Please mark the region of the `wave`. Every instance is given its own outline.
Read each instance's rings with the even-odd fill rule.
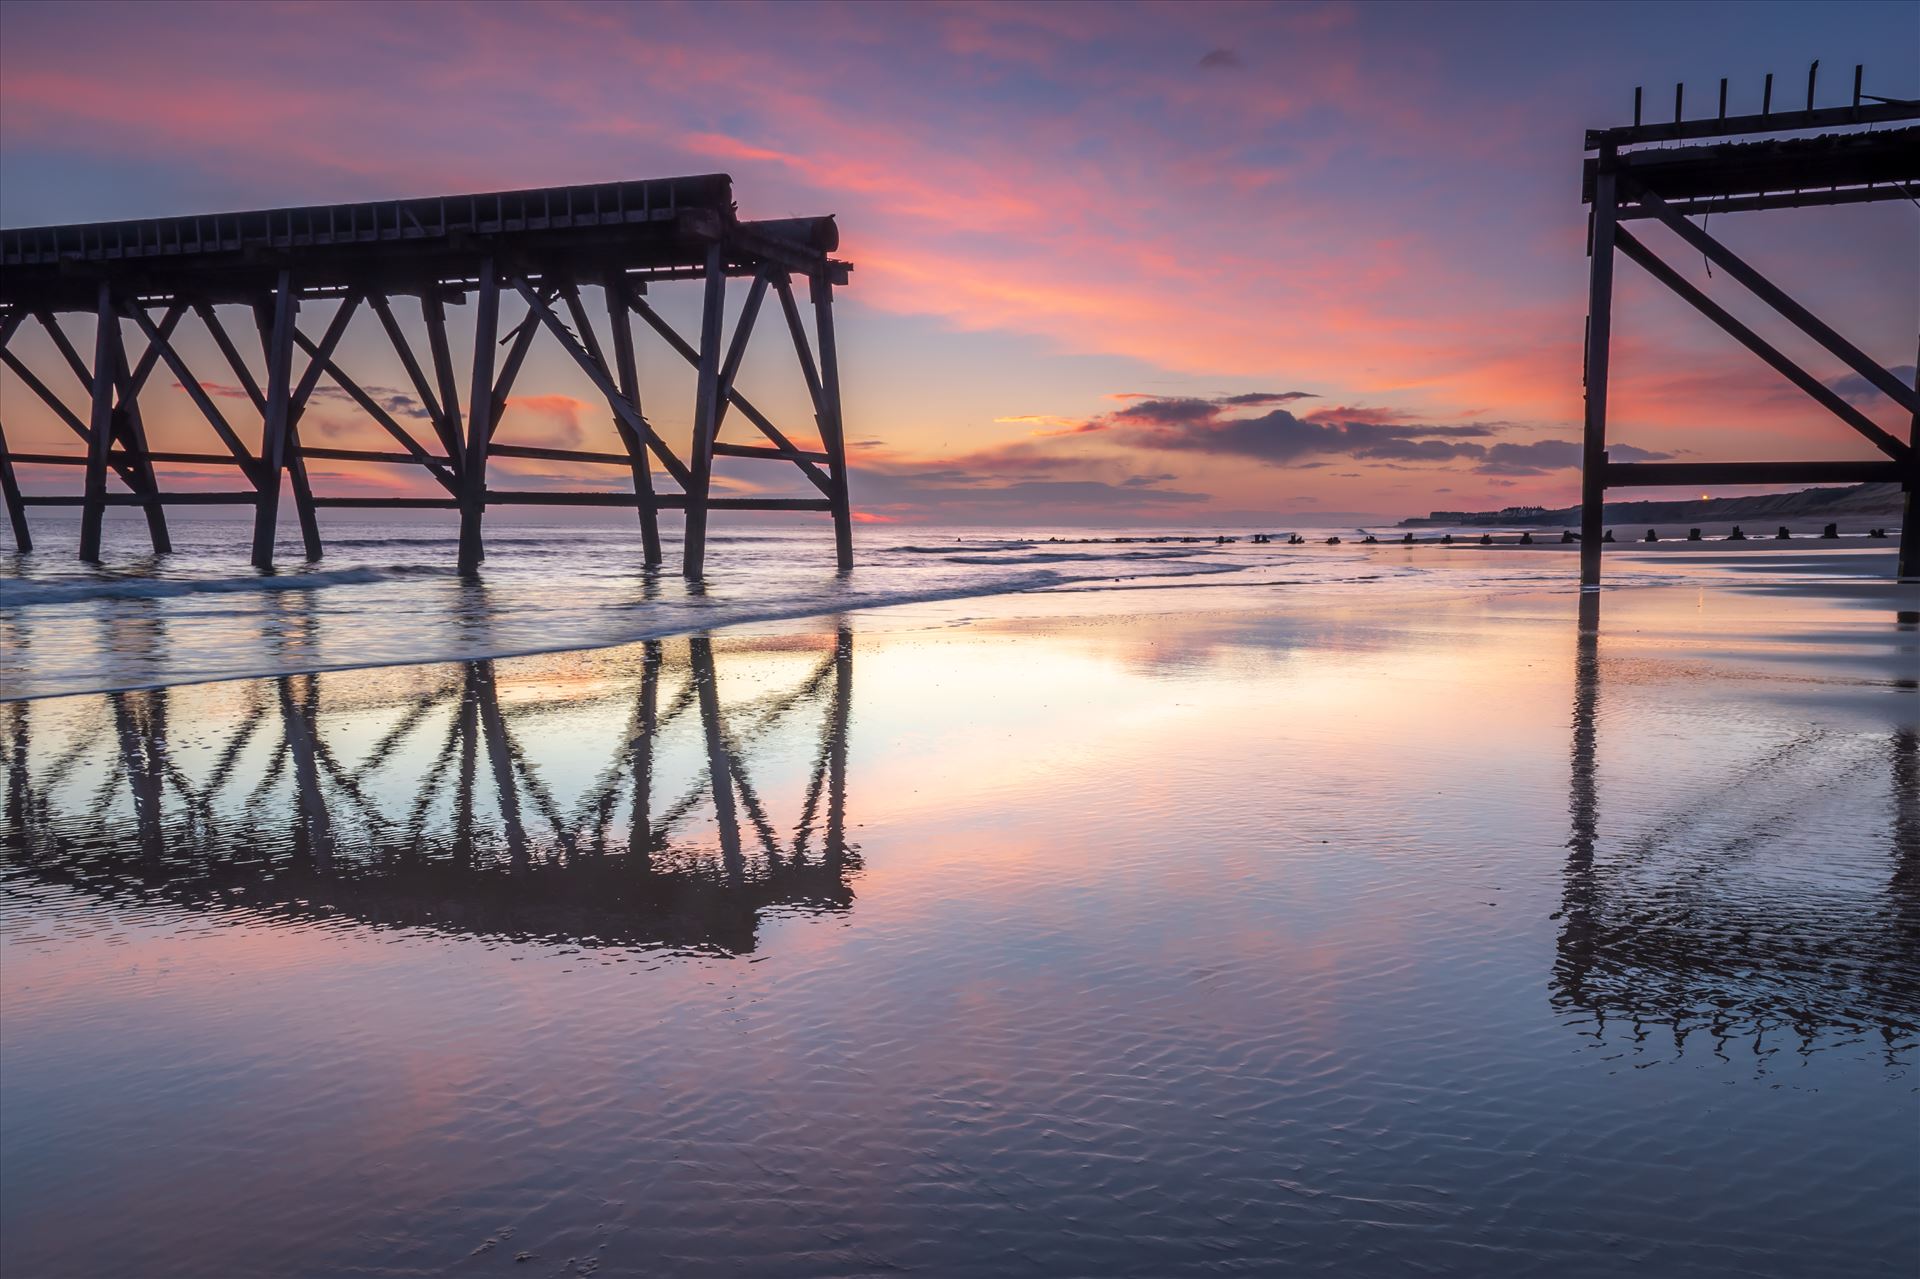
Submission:
[[[46,697],[111,693],[243,679],[276,678],[286,675],[436,664],[460,661],[505,659],[613,647],[649,640],[704,633],[730,627],[805,619],[879,608],[1038,591],[1069,580],[1045,569],[953,587],[898,591],[850,591],[843,595],[703,607],[668,618],[655,625],[620,626],[570,635],[565,639],[526,643],[426,643],[402,657],[387,654],[367,659],[332,662],[301,660],[291,663],[248,663],[203,674],[176,674],[164,679],[116,681],[109,677],[78,685],[0,693],[0,703]]]
[[[949,554],[940,556],[944,562],[967,565],[1049,564],[1091,564],[1108,562],[1192,560],[1192,553],[1184,550],[1142,550],[1086,552],[1036,550],[1026,554],[993,555]]]
[[[1029,549],[1040,544],[1029,540],[1019,540],[994,543],[978,541],[970,542],[956,538],[953,543],[929,546],[911,544],[880,548],[881,553],[934,555],[945,556],[958,551],[984,554],[996,551],[1015,551]]]
[[[256,593],[369,584],[427,577],[452,577],[458,573],[454,568],[434,566],[392,566],[384,568],[364,567],[294,574],[201,579],[177,579],[127,578],[98,580],[42,582],[18,579],[0,582],[0,607],[21,607],[107,600],[172,598],[200,594]]]

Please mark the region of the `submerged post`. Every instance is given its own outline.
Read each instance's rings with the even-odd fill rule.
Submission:
[[[1581,559],[1581,586],[1597,587],[1600,581],[1606,481],[1606,415],[1612,290],[1616,220],[1616,181],[1612,150],[1603,151],[1595,181],[1589,248],[1590,262],[1589,308],[1586,341],[1585,412],[1582,472]]]

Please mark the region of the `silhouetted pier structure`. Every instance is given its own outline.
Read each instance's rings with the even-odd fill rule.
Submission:
[[[1617,487],[1898,482],[1906,493],[1898,572],[1902,577],[1920,574],[1920,378],[1911,386],[1801,305],[1690,218],[1694,215],[1913,199],[1920,190],[1920,127],[1893,127],[1920,120],[1920,104],[1863,94],[1861,68],[1855,68],[1851,106],[1817,108],[1817,61],[1809,72],[1804,109],[1773,110],[1773,76],[1767,76],[1760,114],[1727,115],[1727,80],[1721,80],[1717,116],[1685,119],[1684,86],[1676,86],[1672,122],[1643,123],[1639,90],[1633,125],[1587,132],[1583,200],[1591,205],[1581,563],[1583,585],[1599,583],[1605,491]],[[1875,446],[1882,458],[1862,461],[1609,462],[1605,443],[1615,252],[1627,257]],[[1659,257],[1623,224],[1637,220],[1663,223],[1689,247],[1911,416],[1908,440],[1902,441],[1762,337]],[[1814,130],[1848,130],[1790,139],[1772,135]]]
[[[492,661],[451,662],[396,699],[366,698],[360,673],[290,675],[232,686],[244,704],[204,716],[179,707],[196,689],[160,688],[61,701],[0,703],[0,746],[8,874],[100,895],[192,908],[239,908],[290,921],[333,919],[484,935],[748,953],[763,910],[845,910],[859,856],[847,841],[847,744],[854,639],[843,626],[823,645],[813,645],[773,687],[724,699],[720,675],[731,659],[706,638],[644,642],[626,671],[547,693],[538,674],[522,685]],[[557,758],[543,758],[540,741],[581,714],[612,728],[613,749],[597,760],[571,739]],[[755,756],[768,741],[808,743],[772,786]],[[775,815],[797,790],[797,811]]]
[[[831,216],[748,222],[736,218],[730,177],[707,176],[0,231],[0,360],[85,446],[83,454],[12,453],[0,427],[0,486],[19,548],[31,549],[28,507],[79,506],[81,559],[98,560],[107,506],[141,508],[155,553],[168,551],[167,505],[233,504],[253,507],[252,562],[271,567],[283,484],[289,485],[308,559],[323,554],[317,511],[330,507],[449,509],[460,514],[460,566],[471,570],[483,559],[482,519],[489,505],[626,506],[637,508],[648,566],[661,562],[658,511],[684,512],[684,572],[702,574],[710,513],[725,511],[822,511],[832,516],[839,567],[851,568],[851,520],[832,299],[852,268],[831,257],[839,238]],[[532,344],[543,334],[559,344],[609,405],[618,451],[496,442],[496,430]],[[807,388],[819,443],[795,441],[734,385],[758,319],[770,298],[779,309]],[[644,412],[634,318],[698,372],[690,442],[682,455]],[[348,369],[341,341],[361,316],[376,322],[402,365],[432,438],[419,441],[391,405]],[[162,364],[191,399],[224,452],[174,452],[150,448],[140,396]],[[630,474],[631,492],[501,489],[488,483],[490,456],[615,467]],[[398,451],[322,447],[301,435],[301,418],[324,377],[397,443]],[[315,494],[309,458],[424,469],[441,491],[432,497]],[[182,326],[202,326],[260,425],[254,449],[179,350]],[[715,458],[754,459],[795,467],[816,495],[806,497],[712,496]],[[649,302],[649,288],[683,281],[702,286],[700,332],[678,334]],[[165,491],[157,465],[231,466],[240,485],[228,491]],[[81,468],[80,494],[22,494],[17,465]],[[61,367],[35,370],[10,344],[29,320],[44,330]],[[472,300],[474,323],[471,368],[456,366],[446,308]],[[256,329],[265,375],[256,377],[224,307],[243,308],[238,327]],[[733,331],[724,333],[727,282],[750,281]],[[721,441],[730,413],[752,424],[758,443]],[[395,304],[405,297],[418,303],[423,356]],[[597,333],[582,287],[601,289],[607,338]],[[332,309],[319,334],[301,330],[302,307]],[[90,319],[92,339],[76,344],[59,317]],[[514,298],[526,313],[503,332],[502,302]],[[53,385],[73,379],[86,400],[74,407]],[[794,281],[807,283],[812,335]],[[656,463],[674,488],[656,492]]]

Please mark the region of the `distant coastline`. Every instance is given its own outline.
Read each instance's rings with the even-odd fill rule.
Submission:
[[[1607,502],[1602,509],[1607,522],[1718,521],[1851,517],[1899,517],[1904,509],[1901,487],[1895,483],[1875,483],[1841,487],[1814,488],[1787,493],[1713,499]],[[1432,511],[1429,516],[1404,519],[1395,527],[1410,528],[1449,526],[1578,527],[1582,508],[1577,505],[1563,508],[1513,507],[1498,511]]]

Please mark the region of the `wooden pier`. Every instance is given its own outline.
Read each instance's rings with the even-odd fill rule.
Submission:
[[[1582,583],[1599,584],[1605,495],[1608,488],[1719,484],[1899,482],[1906,493],[1897,571],[1903,577],[1920,575],[1920,378],[1911,386],[1796,301],[1704,229],[1707,214],[1915,199],[1920,186],[1920,105],[1863,93],[1863,70],[1855,67],[1851,106],[1817,108],[1817,62],[1807,76],[1805,109],[1773,110],[1773,76],[1767,76],[1760,114],[1727,115],[1727,80],[1721,80],[1717,116],[1686,119],[1684,86],[1676,86],[1672,122],[1645,123],[1637,90],[1633,125],[1587,132],[1583,198],[1590,206],[1590,287],[1586,350],[1581,552]],[[1746,461],[1715,463],[1612,463],[1606,447],[1607,391],[1613,315],[1613,270],[1616,253],[1625,256],[1875,446],[1880,457],[1858,461]],[[1624,224],[1636,220],[1658,223],[1911,417],[1907,440],[1901,440],[1744,324],[1655,253]]]
[[[492,505],[631,506],[637,510],[647,566],[661,563],[659,511],[684,513],[683,572],[702,576],[710,514],[740,510],[824,512],[832,518],[839,567],[852,567],[851,518],[832,297],[852,268],[834,257],[839,233],[831,216],[747,222],[736,217],[730,177],[713,175],[505,192],[0,231],[0,361],[82,444],[82,453],[14,453],[0,423],[0,487],[18,548],[31,550],[30,507],[79,506],[81,559],[99,559],[107,506],[140,507],[154,552],[169,551],[168,505],[234,504],[253,507],[252,563],[272,567],[283,487],[290,492],[308,560],[324,553],[318,511],[327,508],[442,508],[459,514],[459,566],[471,571],[484,559],[483,516]],[[560,345],[607,403],[618,450],[504,444],[493,437],[530,349],[542,336]],[[818,445],[785,431],[734,386],[757,321],[770,301],[777,305],[809,395]],[[635,321],[698,372],[690,438],[683,454],[667,441],[644,411]],[[150,448],[140,395],[162,364],[188,395],[224,452],[176,452]],[[514,457],[618,468],[630,477],[630,492],[496,489],[488,483],[489,457]],[[301,437],[300,420],[324,378],[392,438],[397,449],[328,448]],[[441,491],[428,497],[315,493],[308,459],[423,468]],[[404,368],[416,414],[399,414],[349,369],[342,345],[355,321],[376,324]],[[181,327],[200,325],[260,424],[254,448],[180,352]],[[714,497],[715,457],[779,463],[796,469],[815,493],[806,497]],[[700,332],[684,337],[650,304],[649,289],[680,283],[701,287]],[[232,466],[237,484],[226,491],[163,490],[157,465]],[[83,472],[78,494],[23,494],[18,466],[69,467]],[[61,368],[35,369],[12,345],[29,320],[44,330]],[[447,309],[472,301],[472,367],[455,367]],[[256,376],[225,308],[237,307],[257,334],[265,376]],[[724,332],[728,280],[749,282],[731,334]],[[756,430],[751,444],[719,439],[730,413]],[[319,335],[301,330],[301,306],[333,308]],[[607,342],[598,333],[582,288],[601,290]],[[60,316],[91,320],[92,343],[75,344]],[[502,299],[525,307],[519,322],[502,334]],[[407,416],[430,426],[432,438],[417,439]],[[71,406],[54,384],[78,380]]]

